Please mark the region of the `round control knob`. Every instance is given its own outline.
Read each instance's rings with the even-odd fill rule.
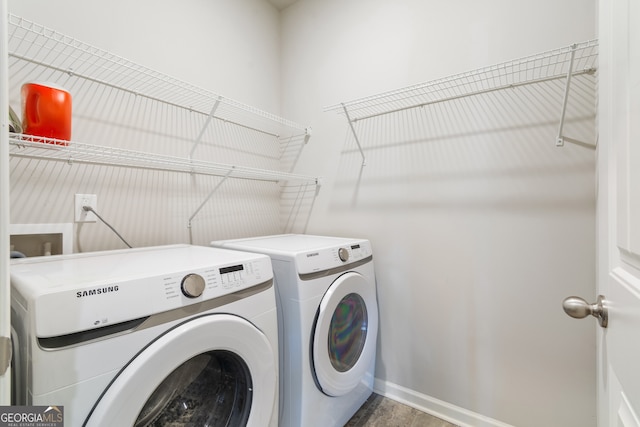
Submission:
[[[346,262],[349,258],[349,254],[347,249],[345,248],[340,248],[338,251],[338,255],[341,261]]]
[[[205,281],[203,277],[197,274],[189,274],[182,279],[181,288],[182,292],[186,297],[191,298],[196,298],[202,295],[205,288]]]

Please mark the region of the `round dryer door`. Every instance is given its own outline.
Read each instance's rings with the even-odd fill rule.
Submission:
[[[321,300],[313,333],[313,366],[317,384],[324,393],[330,396],[339,396],[349,393],[361,382],[375,357],[378,322],[378,313],[375,286],[358,273],[348,272],[337,278],[329,288]]]
[[[261,426],[272,417],[277,390],[277,362],[272,348],[266,336],[249,322],[237,316],[222,314],[212,314],[193,319],[179,325],[159,337],[138,354],[116,377],[105,391],[85,422],[87,426],[107,425],[140,427],[145,426],[193,425],[222,426]]]

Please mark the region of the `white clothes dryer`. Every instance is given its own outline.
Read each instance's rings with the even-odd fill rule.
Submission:
[[[280,350],[280,425],[284,427],[343,426],[371,395],[373,388],[378,321],[378,311],[371,245],[368,240],[292,234],[235,240],[212,242],[214,246],[266,254],[272,258],[278,307]]]
[[[269,257],[257,254],[186,245],[168,246],[21,259],[11,261],[11,297],[14,356],[21,368],[16,372],[16,405],[62,405],[67,426],[173,426],[192,425],[225,426],[278,426],[278,362],[277,319],[272,270]]]

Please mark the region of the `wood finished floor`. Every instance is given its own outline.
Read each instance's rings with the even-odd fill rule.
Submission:
[[[369,398],[362,407],[351,419],[344,427],[456,427],[455,425],[430,415],[408,406],[374,393]]]

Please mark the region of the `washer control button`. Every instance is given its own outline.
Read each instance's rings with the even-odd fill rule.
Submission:
[[[196,298],[202,295],[205,288],[205,281],[203,277],[197,274],[193,273],[189,274],[182,279],[181,288],[183,294],[187,297],[192,298]]]
[[[338,253],[338,255],[341,261],[346,262],[349,258],[349,254],[347,249],[345,248],[339,248]]]

